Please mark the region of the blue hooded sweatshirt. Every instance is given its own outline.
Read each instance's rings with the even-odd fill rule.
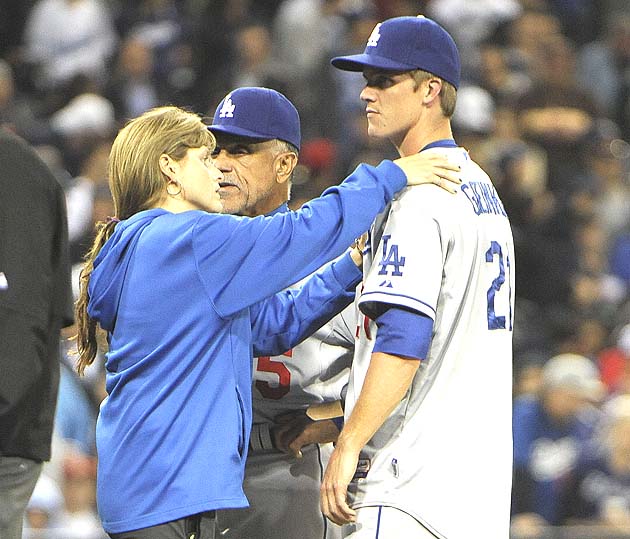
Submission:
[[[251,423],[251,372],[253,355],[277,355],[299,342],[349,302],[359,273],[347,256],[339,259],[299,291],[282,291],[343,252],[406,183],[400,168],[386,161],[377,167],[361,165],[350,177],[298,211],[251,219],[196,211],[174,214],[162,209],[146,210],[120,222],[96,258],[89,286],[89,314],[108,332],[109,348],[106,358],[106,387],[108,396],[101,405],[96,432],[99,459],[97,486],[98,509],[105,529],[113,534],[156,525],[204,511],[247,506],[242,484]]]

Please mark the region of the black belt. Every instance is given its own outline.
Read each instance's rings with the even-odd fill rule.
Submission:
[[[185,529],[185,535],[186,539],[199,539],[201,532],[201,521],[202,517],[204,517],[212,519],[216,518],[216,510],[206,512],[193,515],[186,517],[184,525]]]

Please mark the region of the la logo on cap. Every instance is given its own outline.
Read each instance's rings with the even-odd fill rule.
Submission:
[[[234,115],[235,106],[232,102],[231,97],[227,97],[224,102],[220,111],[219,118],[232,118]]]
[[[378,23],[373,30],[367,42],[367,46],[377,46],[379,40],[381,36],[379,32],[379,29],[382,23]]]

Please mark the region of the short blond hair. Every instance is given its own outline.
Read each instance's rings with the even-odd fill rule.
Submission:
[[[452,84],[437,76],[429,72],[419,69],[410,72],[411,77],[415,80],[416,90],[421,84],[421,83],[431,78],[438,78],[442,83],[442,88],[440,94],[441,110],[445,117],[449,118],[453,115],[455,108],[457,96],[457,90]]]

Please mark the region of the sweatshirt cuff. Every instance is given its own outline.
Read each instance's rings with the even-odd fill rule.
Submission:
[[[401,168],[392,161],[388,160],[384,160],[375,168],[385,175],[388,180],[388,185],[391,187],[392,191],[390,198],[392,198],[399,191],[407,186],[407,179],[405,174]]]
[[[359,283],[363,276],[362,271],[354,262],[351,257],[350,252],[347,252],[333,263],[332,268],[335,279],[339,282],[344,289],[353,288]]]

